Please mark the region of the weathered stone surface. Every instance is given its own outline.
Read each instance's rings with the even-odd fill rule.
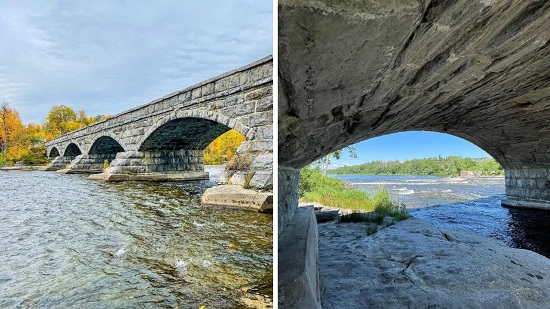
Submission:
[[[298,184],[300,180],[300,175],[299,170],[285,167],[279,165],[278,172],[278,233],[280,236],[286,226],[290,223],[295,212],[298,206],[298,201],[299,197],[297,192]]]
[[[333,151],[363,140],[391,133],[415,130],[424,130],[452,134],[470,141],[485,150],[507,169],[548,169],[550,165],[550,107],[550,82],[547,77],[550,70],[550,1],[474,1],[466,0],[446,1],[414,0],[392,1],[330,1],[284,0],[279,2],[279,164],[297,169]],[[527,199],[533,196],[548,196],[547,192],[524,188],[513,193]]]
[[[456,229],[441,230],[427,221],[411,218],[384,229],[368,237],[365,225],[358,223],[328,223],[319,225],[321,280],[323,284],[322,308],[532,308],[550,308],[550,260],[531,251],[509,248],[500,241],[467,231]]]
[[[248,185],[251,187],[256,188],[263,188],[271,191],[273,187],[273,174],[272,170],[261,170],[254,172],[254,173]]]
[[[318,272],[319,268],[318,259],[318,240],[317,225],[313,209],[313,207],[300,207],[290,221],[286,225],[284,232],[279,234],[279,258],[278,262],[279,274],[278,280],[279,296],[278,308],[320,308],[320,285]]]
[[[258,192],[254,190],[245,189],[238,185],[224,185],[208,188],[201,197],[201,205],[206,206],[218,206],[239,208],[258,211],[266,213],[269,213],[272,208],[273,202],[272,193],[264,192]]]
[[[260,159],[256,165],[251,164],[256,156],[273,152],[273,134],[266,131],[273,128],[272,96],[272,57],[267,57],[254,63],[224,74],[178,92],[173,93],[145,105],[134,108],[106,120],[62,136],[46,143],[48,156],[55,160],[48,169],[55,170],[63,168],[76,157],[70,168],[75,171],[84,172],[97,172],[103,170],[106,164],[111,164],[105,171],[111,174],[127,174],[191,172],[198,172],[203,170],[202,150],[217,137],[230,129],[238,131],[249,139],[250,145],[258,145],[236,153],[249,159],[246,164],[229,164],[233,170],[252,174],[257,170],[271,169]],[[254,184],[266,183],[272,187],[272,181],[255,181]],[[227,173],[228,180],[233,173]]]
[[[255,157],[254,161],[252,163],[252,168],[255,170],[272,170],[273,162],[273,154],[271,153],[263,153]]]

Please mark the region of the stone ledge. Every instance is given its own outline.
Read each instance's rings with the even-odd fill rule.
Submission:
[[[146,174],[137,174],[133,175],[129,174],[115,174],[107,173],[93,174],[88,177],[89,180],[97,180],[109,182],[134,181],[153,181],[157,182],[174,181],[204,180],[209,180],[209,174],[205,172],[185,172],[183,173],[178,173],[166,174],[162,173]]]
[[[238,185],[222,185],[207,189],[201,197],[201,205],[206,206],[219,206],[252,210],[258,211],[264,213],[272,213],[273,205],[273,194],[268,192],[259,192],[249,189],[245,189]]]
[[[95,174],[102,173],[102,171],[100,170],[95,170],[77,169],[61,169],[55,171],[56,173],[65,174]]]
[[[299,207],[296,211],[289,224],[285,226],[284,230],[279,237],[279,259],[278,263],[279,275],[279,308],[321,308],[320,301],[319,265],[318,254],[318,236],[317,225],[313,207]]]
[[[535,209],[550,210],[550,203],[549,201],[539,200],[522,200],[510,197],[506,198],[508,199],[502,200],[501,201],[501,205],[506,207],[519,208]]]

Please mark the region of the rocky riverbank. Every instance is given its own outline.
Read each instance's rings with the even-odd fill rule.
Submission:
[[[323,308],[550,308],[550,260],[531,251],[510,248],[500,241],[474,233],[457,229],[440,229],[425,220],[410,218],[383,229],[369,237],[365,223],[319,223],[319,253]]]

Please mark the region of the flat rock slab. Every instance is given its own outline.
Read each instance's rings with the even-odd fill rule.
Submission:
[[[254,210],[267,213],[272,213],[273,205],[273,194],[269,192],[260,192],[249,189],[245,189],[238,185],[222,185],[207,189],[201,197],[201,205],[206,206],[217,206],[230,207]]]
[[[498,240],[467,231],[456,229],[440,229],[425,220],[410,218],[367,237],[365,223],[328,223],[319,225],[319,250],[323,308],[546,308],[550,308],[550,260],[534,252],[510,248]]]

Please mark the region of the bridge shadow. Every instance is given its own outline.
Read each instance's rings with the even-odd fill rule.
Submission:
[[[500,200],[505,198],[505,195],[497,195],[478,199],[433,206],[414,208],[410,209],[410,213],[415,217],[428,220],[443,228],[456,228],[465,229],[501,240],[511,247],[529,250],[550,258],[550,211],[531,209],[509,208],[500,205]]]

